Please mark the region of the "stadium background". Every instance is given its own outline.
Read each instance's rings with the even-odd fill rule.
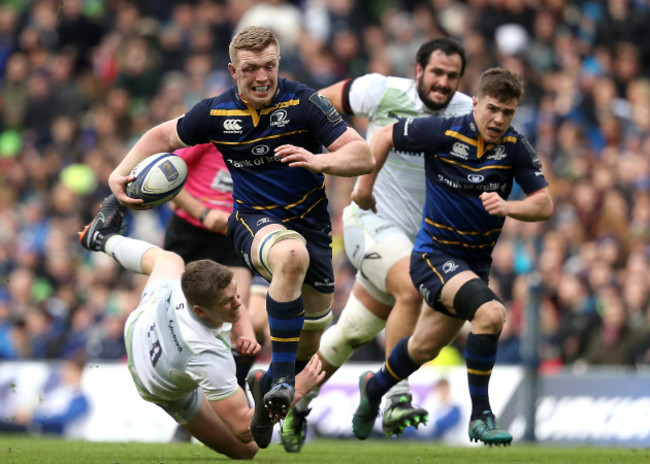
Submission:
[[[355,0],[251,1],[5,0],[0,7],[0,322],[0,356],[3,372],[16,372],[32,361],[54,362],[84,354],[90,366],[125,360],[122,330],[128,312],[137,304],[143,280],[121,270],[104,255],[85,252],[77,243],[77,233],[92,217],[102,199],[108,194],[107,175],[145,129],[181,113],[205,95],[214,95],[232,84],[227,69],[227,45],[234,30],[245,24],[265,24],[275,29],[282,43],[282,74],[318,88],[366,72],[412,76],[416,49],[427,38],[446,33],[463,42],[469,63],[460,90],[472,95],[479,73],[497,64],[520,71],[526,78],[526,93],[513,124],[537,147],[557,208],[547,224],[508,221],[494,255],[492,285],[509,307],[509,319],[500,341],[499,363],[519,366],[518,380],[539,364],[543,389],[550,388],[545,379],[566,379],[554,388],[575,384],[592,398],[616,397],[610,389],[588,391],[596,382],[578,383],[597,368],[607,366],[606,374],[634,386],[629,395],[647,402],[647,363],[650,356],[650,54],[650,6],[644,0],[495,0],[365,1]],[[336,291],[334,313],[341,312],[355,274],[342,252],[340,213],[349,200],[352,179],[329,178],[328,187],[335,238]],[[164,207],[128,215],[130,235],[159,243],[170,211]],[[531,328],[523,314],[533,306],[538,318],[535,351],[521,349],[523,334]],[[354,356],[356,362],[377,362],[382,355],[380,338]],[[462,334],[439,364],[458,365],[464,339]],[[531,297],[530,274],[538,270],[540,295]],[[363,134],[364,122],[351,117],[350,122]]]

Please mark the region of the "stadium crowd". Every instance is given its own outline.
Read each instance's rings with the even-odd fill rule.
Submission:
[[[413,76],[416,49],[427,38],[449,34],[464,44],[469,62],[459,90],[472,96],[480,72],[496,64],[519,72],[526,78],[526,91],[513,125],[528,137],[541,157],[555,204],[555,215],[546,223],[507,222],[493,256],[492,286],[509,307],[509,319],[500,340],[498,363],[519,363],[524,309],[531,298],[529,275],[537,270],[541,278],[541,358],[545,367],[611,364],[635,367],[650,361],[650,27],[650,4],[641,0],[404,0],[400,1],[320,0],[183,0],[6,0],[0,7],[0,318],[0,359],[30,360],[71,358],[81,350],[92,360],[125,360],[123,325],[131,309],[136,307],[144,280],[124,271],[103,254],[86,252],[79,244],[77,233],[91,220],[108,191],[107,176],[145,129],[179,115],[204,96],[215,95],[233,84],[227,70],[229,41],[235,29],[255,23],[271,27],[281,40],[282,74],[317,89],[366,72]],[[334,239],[336,288],[333,311],[338,315],[346,300],[355,274],[343,251],[340,218],[355,179],[330,177],[328,184]],[[149,211],[128,213],[129,235],[160,244],[170,211],[164,206]],[[383,362],[383,350],[370,347],[355,356]],[[351,118],[349,122],[363,134],[364,122]]]

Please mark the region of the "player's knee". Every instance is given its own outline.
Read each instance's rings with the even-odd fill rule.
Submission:
[[[484,317],[481,313],[480,322],[484,321],[489,327],[498,320],[497,314],[492,314],[495,310],[498,314],[498,307],[503,308],[503,318],[505,315],[505,309],[499,297],[479,278],[474,278],[464,283],[459,289],[455,295],[453,305],[457,315],[468,321],[475,322],[475,316],[480,308],[487,311]]]
[[[506,318],[506,309],[499,301],[493,300],[482,305],[476,313],[474,319],[471,321],[475,332],[497,334],[501,332]]]
[[[404,306],[411,308],[419,313],[422,303],[423,299],[421,295],[414,285],[409,285],[400,287],[397,291],[393,293],[396,301],[396,304],[399,303]]]
[[[320,354],[333,366],[340,366],[351,356],[355,349],[371,341],[386,325],[386,321],[371,313],[352,293],[336,325],[327,330],[323,335],[320,347]]]
[[[272,274],[281,273],[290,278],[300,278],[304,276],[309,266],[309,254],[304,244],[297,240],[285,240],[276,244],[271,252]]]

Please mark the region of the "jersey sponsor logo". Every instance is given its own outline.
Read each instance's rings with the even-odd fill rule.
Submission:
[[[259,166],[264,165],[268,163],[280,162],[280,160],[274,156],[263,156],[253,159],[236,160],[230,159],[224,160],[234,168],[242,168]]]
[[[470,182],[475,183],[480,183],[484,180],[484,176],[479,174],[468,174],[467,178]]]
[[[279,109],[270,114],[270,126],[277,127],[283,127],[287,125],[290,121],[287,117],[287,111],[283,109]]]
[[[234,133],[241,134],[242,132],[242,126],[240,125],[241,121],[240,119],[227,119],[223,122],[224,132],[227,133]]]
[[[342,117],[327,98],[317,93],[313,93],[309,98],[309,101],[313,103],[318,109],[324,113],[329,121],[333,123],[337,123],[342,121]]]
[[[502,145],[498,145],[494,147],[492,151],[487,157],[488,160],[497,160],[495,161],[501,160],[507,157],[506,150],[505,152],[505,147]]]
[[[449,260],[442,265],[442,269],[445,274],[447,274],[454,271],[458,269],[459,265],[454,262],[455,261]]]
[[[178,340],[178,337],[174,328],[174,322],[173,320],[169,320],[168,325],[168,329],[170,333],[171,338],[175,345],[177,350],[179,353],[183,351],[183,349]]]
[[[258,155],[256,156],[264,155],[269,152],[270,148],[266,145],[258,145],[254,147],[253,147],[251,151],[253,155]]]
[[[450,155],[467,160],[469,156],[469,146],[465,144],[460,142],[455,142],[457,143],[454,143],[451,150]]]

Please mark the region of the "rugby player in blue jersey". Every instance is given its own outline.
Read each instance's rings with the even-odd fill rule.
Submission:
[[[379,166],[383,164],[390,148],[421,153],[425,157],[426,197],[423,218],[411,256],[410,274],[413,282],[423,296],[425,303],[413,334],[399,341],[378,373],[366,371],[359,377],[360,403],[353,417],[353,432],[358,439],[366,439],[371,433],[382,397],[392,386],[418,369],[422,364],[435,358],[442,348],[452,342],[466,321],[473,325],[464,347],[472,409],[469,428],[469,440],[500,445],[509,445],[513,437],[500,426],[491,409],[488,392],[488,386],[496,355],[498,338],[506,318],[506,307],[488,286],[488,275],[491,265],[491,253],[507,217],[525,221],[546,221],[552,213],[553,205],[538,157],[531,145],[510,126],[524,89],[520,75],[503,68],[492,68],[481,74],[476,95],[473,99],[473,112],[467,115],[447,118],[433,116],[419,119],[404,119],[380,129],[369,143]],[[355,201],[364,209],[374,209],[373,176],[363,176],[356,186]],[[515,180],[526,194],[522,200],[508,200]]]
[[[368,145],[358,133],[347,125],[329,101],[307,86],[279,77],[280,50],[277,39],[268,28],[252,26],[243,29],[233,37],[229,49],[231,61],[227,67],[237,84],[218,96],[201,100],[185,114],[152,128],[141,137],[109,177],[111,190],[123,205],[138,208],[141,201],[126,196],[125,186],[133,177],[128,174],[137,162],[154,153],[169,152],[181,147],[211,142],[220,150],[232,177],[234,209],[228,223],[228,236],[245,263],[270,281],[266,304],[272,345],[272,362],[267,372],[253,370],[247,379],[256,403],[251,429],[258,445],[264,449],[271,441],[274,421],[284,417],[293,400],[295,373],[303,368],[318,348],[321,334],[332,318],[330,307],[334,290],[330,232],[331,228],[323,175],[354,176],[371,172],[375,164]]]

